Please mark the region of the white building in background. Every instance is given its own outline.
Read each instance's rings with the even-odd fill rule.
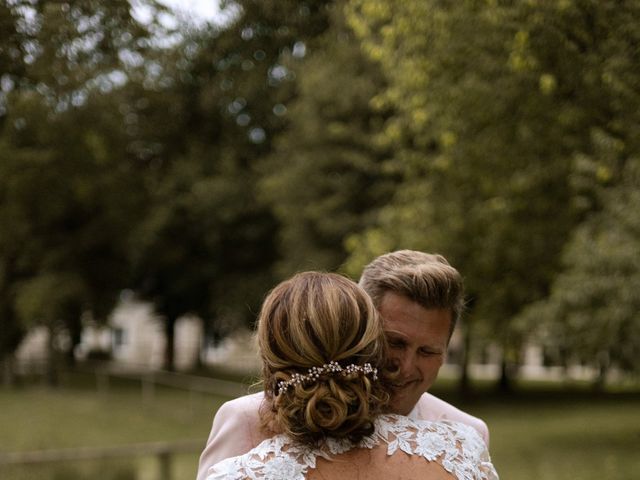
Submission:
[[[111,329],[106,325],[102,325],[95,323],[90,323],[84,326],[81,335],[80,344],[75,347],[74,355],[79,360],[90,359],[92,355],[98,354],[106,356],[111,352],[112,336]]]
[[[261,365],[258,350],[257,340],[253,332],[246,329],[240,329],[224,339],[216,346],[209,345],[204,349],[202,360],[203,364],[214,367],[217,367],[242,373],[254,373],[260,371]]]
[[[163,369],[166,340],[162,319],[154,312],[151,304],[137,300],[131,295],[125,295],[109,317],[108,324],[103,326],[89,323],[83,330],[80,344],[76,348],[75,355],[80,359],[91,358],[91,354],[100,353],[111,358],[110,366],[134,370]],[[199,358],[204,365],[250,374],[258,372],[261,368],[255,335],[247,329],[238,330],[215,346],[204,340],[203,321],[193,316],[184,316],[176,322],[174,336],[174,364],[177,371],[186,371],[196,366]],[[533,343],[524,345],[519,373],[522,378],[534,380],[561,380],[567,378],[592,381],[598,373],[593,367],[573,364],[566,368],[545,362],[543,345]],[[15,355],[19,371],[27,372],[42,367],[47,360],[48,329],[42,325],[30,330],[17,350]],[[468,369],[473,378],[484,379],[497,379],[500,373],[501,352],[497,345],[493,344],[485,347],[482,355],[472,359]],[[462,348],[462,338],[457,330],[451,340],[449,362],[444,366],[440,375],[456,378],[460,373],[458,349]],[[65,332],[56,335],[56,346],[60,349],[67,348],[70,340]]]
[[[197,365],[204,334],[203,323],[197,316],[186,316],[178,319],[175,328],[175,359],[174,357],[176,369],[182,371],[191,369]]]
[[[128,298],[121,301],[111,314],[108,322],[111,329],[111,356],[114,363],[133,368],[161,368],[163,361],[163,355],[165,342],[162,323],[154,313],[151,304]]]
[[[159,369],[163,368],[165,345],[164,326],[160,317],[153,312],[152,305],[125,296],[110,316],[107,325],[101,325],[91,322],[84,326],[81,336],[80,344],[76,346],[74,353],[79,360],[91,359],[99,356],[110,357],[113,366],[131,369]],[[202,322],[197,317],[183,317],[177,320],[175,328],[175,369],[180,370],[188,370],[196,366],[202,342],[203,332]],[[47,363],[47,345],[50,334],[45,326],[36,326],[29,331],[16,351],[15,357],[18,365],[25,369],[36,368]],[[60,332],[55,340],[58,349],[67,348],[70,340],[66,332]]]
[[[115,365],[130,368],[161,369],[163,365],[165,346],[164,326],[159,316],[154,312],[151,304],[125,297],[112,314],[109,321],[112,342],[110,347],[112,361]],[[186,371],[196,366],[199,356],[203,364],[243,372],[257,372],[260,367],[257,345],[253,333],[246,329],[237,331],[226,338],[217,346],[207,345],[205,348],[203,322],[195,316],[186,316],[178,319],[175,326],[174,351],[175,368],[179,371]]]
[[[160,369],[163,365],[166,341],[164,333],[164,325],[161,318],[155,314],[151,304],[131,299],[125,299],[119,304],[111,315],[109,322],[112,341],[111,347],[112,361],[120,366],[133,368]],[[180,317],[176,322],[174,339],[175,365],[176,370],[187,370],[194,367],[197,363],[203,332],[202,323],[196,316]]]
[[[17,364],[27,368],[32,365],[43,365],[47,360],[47,344],[49,337],[49,332],[45,326],[37,326],[29,330],[29,331],[18,347],[15,353],[15,357]]]

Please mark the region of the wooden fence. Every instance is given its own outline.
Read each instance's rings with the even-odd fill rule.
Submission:
[[[233,398],[247,394],[251,389],[248,384],[237,382],[165,371],[133,370],[118,369],[108,365],[95,365],[94,368],[79,367],[69,371],[61,371],[62,376],[78,374],[94,377],[96,388],[99,394],[106,394],[118,388],[117,381],[137,382],[144,402],[154,402],[159,387],[181,390],[189,395],[189,404],[193,404],[195,396],[210,394],[225,396]],[[157,457],[160,473],[159,480],[171,480],[171,469],[172,457],[177,454],[188,453],[200,453],[205,445],[205,439],[164,442],[143,443],[100,447],[87,447],[10,452],[0,451],[0,467],[11,465],[33,465],[68,461],[97,460],[130,457]],[[38,364],[23,365],[24,374],[41,375],[42,365]]]
[[[71,369],[59,368],[59,375],[63,383],[66,376],[80,374],[95,377],[95,383],[97,391],[107,393],[111,389],[112,381],[117,379],[136,382],[140,385],[142,397],[147,401],[154,398],[157,386],[169,387],[187,392],[191,395],[196,394],[211,394],[235,398],[257,390],[248,384],[236,381],[225,380],[162,370],[152,370],[143,367],[129,366],[123,367],[110,363],[94,363],[85,362]],[[45,362],[20,362],[16,371],[18,376],[43,377],[44,382]]]
[[[31,465],[64,461],[95,460],[129,457],[154,456],[158,459],[160,470],[159,480],[171,480],[171,457],[176,454],[187,453],[197,453],[201,452],[205,444],[204,440],[183,440],[185,441],[143,443],[103,447],[87,447],[17,452],[0,452],[0,466],[9,465]]]
[[[211,394],[225,396],[232,398],[245,395],[251,390],[250,386],[244,383],[165,371],[150,371],[136,372],[116,371],[104,369],[95,369],[84,373],[95,374],[97,390],[103,392],[108,392],[111,378],[117,378],[140,382],[141,394],[145,400],[152,400],[157,386],[168,387],[188,392],[192,395],[197,393],[204,394]]]

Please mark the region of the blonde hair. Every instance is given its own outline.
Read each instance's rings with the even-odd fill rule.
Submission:
[[[389,291],[402,295],[428,309],[435,308],[451,309],[452,317],[450,328],[451,335],[464,309],[464,292],[462,278],[458,271],[450,265],[443,256],[410,250],[400,250],[379,256],[364,268],[359,284],[371,297],[375,305],[379,307],[385,293]]]
[[[304,443],[314,443],[327,437],[348,438],[355,442],[373,432],[373,421],[388,401],[388,394],[380,382],[361,372],[348,375],[322,375],[317,380],[295,384],[278,394],[278,382],[290,380],[294,373],[305,374],[311,367],[319,367],[333,361],[344,367],[352,364],[359,366],[369,363],[379,369],[384,365],[386,346],[380,318],[369,296],[355,282],[336,274],[312,272],[299,273],[275,287],[264,301],[258,321],[258,339],[263,366],[263,377],[265,392],[265,406],[262,410],[262,426],[271,431],[282,432]]]

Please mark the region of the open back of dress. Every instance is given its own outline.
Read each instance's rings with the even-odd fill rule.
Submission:
[[[485,443],[473,428],[463,424],[449,421],[433,422],[417,420],[397,415],[382,415],[376,420],[374,433],[356,444],[346,440],[328,439],[318,446],[301,445],[285,435],[278,435],[266,440],[245,455],[229,458],[211,467],[207,480],[238,480],[242,479],[269,480],[315,480],[372,479],[489,480],[497,480],[498,476],[491,462]]]

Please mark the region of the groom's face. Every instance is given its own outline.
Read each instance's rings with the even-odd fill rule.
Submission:
[[[399,414],[406,415],[413,409],[423,393],[428,390],[436,378],[439,370],[444,361],[449,338],[449,331],[453,313],[448,309],[428,309],[402,295],[386,291],[379,306],[379,311],[384,322],[384,330],[390,346],[389,360],[399,369],[398,377],[395,379],[391,402],[392,411]]]

